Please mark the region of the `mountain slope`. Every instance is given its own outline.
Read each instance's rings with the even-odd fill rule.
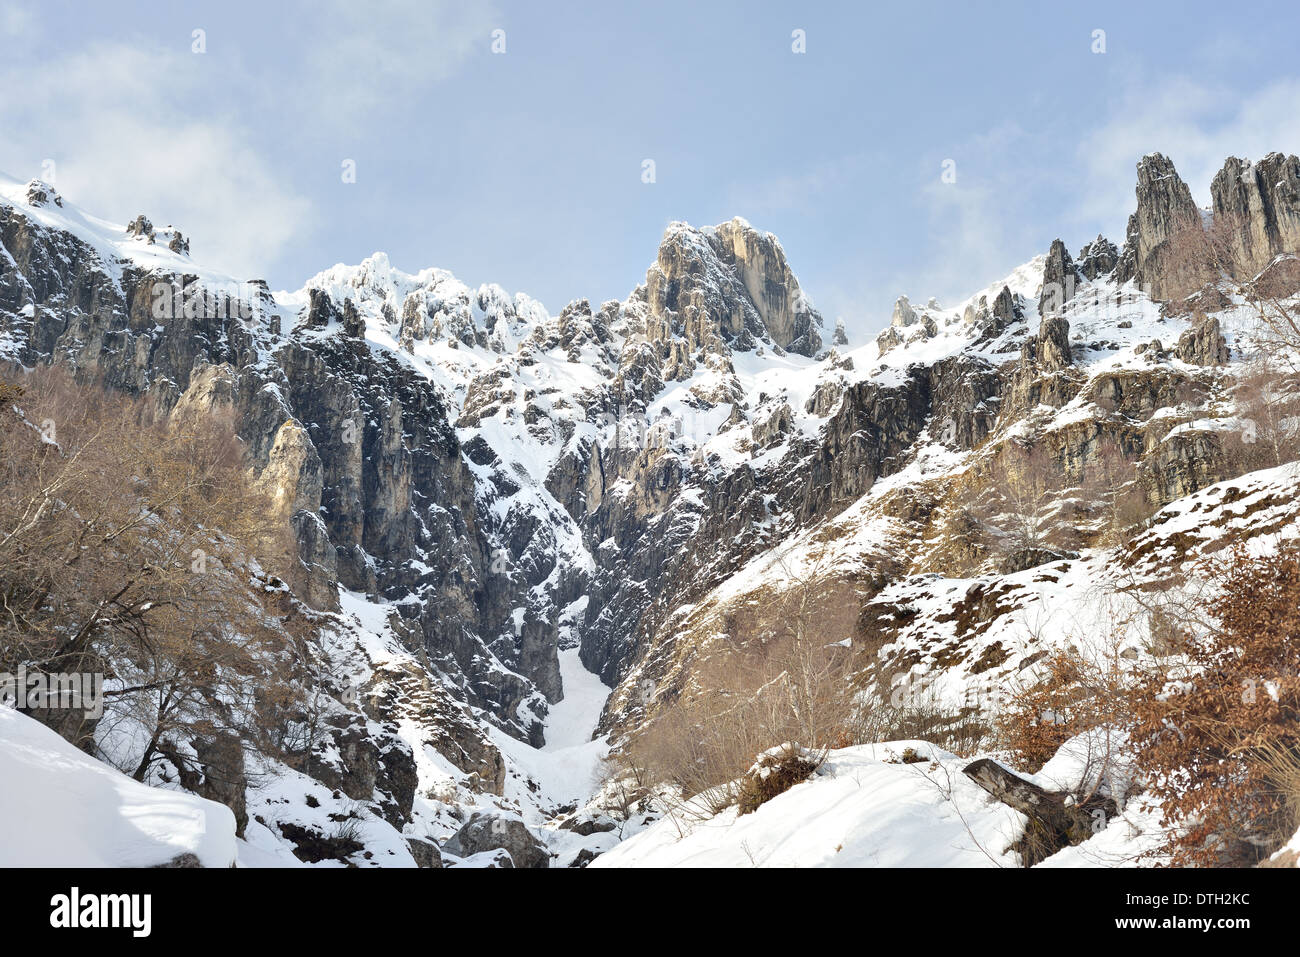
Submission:
[[[1153,512],[1241,472],[1233,389],[1256,346],[1253,309],[1222,282],[1175,301],[1159,284],[1188,200],[1170,162],[1156,153],[1139,163],[1136,212],[1122,250],[1100,237],[1072,258],[1062,243],[952,308],[901,299],[876,343],[823,347],[823,325],[775,238],[738,219],[711,228],[670,224],[644,280],[621,302],[574,301],[553,317],[533,299],[488,284],[472,289],[441,269],[402,273],[380,252],[356,266],[334,265],[291,293],[203,270],[176,229],[155,230],[144,216],[123,228],[79,212],[46,184],[0,181],[0,356],[30,366],[61,361],[117,390],[154,396],[164,410],[230,410],[256,472],[293,529],[305,580],[299,597],[327,620],[373,693],[362,705],[337,698],[344,725],[419,779],[387,824],[418,841],[445,837],[469,809],[494,808],[539,829],[582,802],[600,745],[580,745],[567,721],[614,745],[699,688],[700,664],[726,639],[770,633],[781,592],[810,584],[819,590],[828,637],[875,656],[874,678],[886,688],[924,676],[950,700],[984,692],[1024,663],[1027,622],[1005,616],[1035,585],[1101,581],[1118,487]],[[1293,159],[1272,156],[1254,166],[1231,160],[1215,183],[1215,215],[1245,222],[1234,255],[1244,268],[1273,270],[1281,297],[1294,296]],[[1007,502],[987,499],[1011,483],[1052,504],[1018,545]],[[392,794],[364,772],[355,788],[381,812]],[[1029,445],[1048,457],[1051,484],[1020,453]],[[588,673],[612,690],[592,728],[589,711],[600,696]]]

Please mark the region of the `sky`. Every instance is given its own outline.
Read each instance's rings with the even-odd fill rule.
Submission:
[[[1120,244],[1134,202],[1135,164],[1148,151],[1168,154],[1202,204],[1225,157],[1300,151],[1300,6],[1257,1],[1245,18],[1223,3],[1086,3],[654,2],[360,2],[83,3],[60,0],[0,0],[0,170],[16,178],[49,178],[65,197],[95,215],[125,223],[139,213],[183,229],[199,262],[291,290],[325,268],[382,250],[404,271],[438,265],[470,284],[492,282],[539,298],[553,314],[574,298],[621,299],[643,280],[667,223],[713,224],[738,216],[779,237],[800,283],[830,324],[841,317],[857,341],[884,326],[897,295],[956,303],[1062,239],[1074,250],[1101,232]]]

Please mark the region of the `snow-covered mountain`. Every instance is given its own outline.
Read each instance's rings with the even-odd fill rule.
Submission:
[[[855,347],[827,331],[775,238],[738,219],[709,228],[670,224],[643,281],[622,301],[575,300],[553,317],[535,299],[488,284],[472,289],[444,270],[398,271],[383,253],[323,271],[291,293],[203,269],[176,228],[110,224],[79,211],[47,184],[0,179],[0,357],[29,366],[62,361],[116,389],[155,395],[164,406],[232,409],[260,480],[275,488],[307,575],[299,597],[316,617],[333,738],[307,767],[241,767],[240,862],[446,863],[461,866],[549,860],[557,864],[737,863],[748,846],[766,863],[923,863],[909,834],[944,830],[961,849],[935,863],[998,863],[1007,857],[1017,818],[966,781],[953,785],[956,756],[937,750],[899,764],[908,741],[839,751],[818,776],[746,817],[677,843],[653,802],[615,812],[600,760],[630,733],[701,688],[699,664],[742,622],[761,632],[773,594],[815,580],[848,648],[871,646],[877,688],[921,688],[944,706],[993,699],[1011,676],[1030,676],[1045,647],[1067,644],[1115,612],[1096,601],[1097,583],[1121,573],[1158,578],[1150,558],[1193,509],[1202,533],[1230,522],[1244,496],[1265,499],[1278,518],[1245,531],[1291,534],[1293,471],[1254,473],[1224,494],[1241,425],[1230,403],[1235,371],[1257,348],[1253,310],[1229,292],[1176,303],[1160,288],[1172,227],[1190,199],[1168,160],[1154,153],[1139,164],[1137,209],[1122,249],[1100,237],[1073,258],[1061,243],[958,304],[900,300],[878,340]],[[1252,167],[1233,159],[1215,181],[1216,210],[1251,222],[1234,254],[1256,272],[1273,270],[1285,299],[1300,243],[1296,158],[1272,156]],[[1033,435],[1063,478],[1034,547],[993,553],[964,539],[957,520],[1010,467],[1016,439]],[[1129,464],[1120,483],[1156,512],[1140,546],[1118,551],[1107,542],[1096,477],[1112,448]],[[880,785],[857,805],[838,793],[864,774]],[[822,824],[793,844],[781,843],[791,821],[817,815]],[[1093,849],[1118,861],[1132,848],[1113,832]],[[339,817],[361,821],[362,836],[335,834]]]

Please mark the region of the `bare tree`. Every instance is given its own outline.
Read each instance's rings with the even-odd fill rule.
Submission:
[[[831,749],[851,742],[856,703],[852,681],[853,639],[861,597],[856,586],[817,554],[799,562],[779,557],[772,566],[780,572],[763,591],[751,594],[743,614],[728,618],[728,632],[717,634],[698,651],[685,689],[626,744],[624,765],[644,770],[649,780],[674,786],[680,791],[679,813],[708,815],[736,801],[746,772],[763,753],[778,748],[815,769]]]
[[[98,672],[107,675],[105,698],[117,720],[134,720],[145,744],[124,769],[143,780],[164,754],[192,754],[179,740],[229,732],[251,743],[264,738],[260,703],[293,690],[288,682],[267,679],[288,672],[297,655],[270,607],[287,588],[274,572],[292,562],[289,529],[266,520],[272,510],[251,482],[242,447],[228,418],[199,415],[172,422],[151,402],[79,384],[60,368],[18,374],[9,383],[24,393],[0,412],[0,668],[47,672]],[[55,729],[88,747],[86,721]]]
[[[987,480],[983,484],[973,507],[986,531],[989,550],[1001,556],[1011,571],[1035,563],[1035,556],[1053,548],[1052,536],[1056,524],[1054,520],[1060,504],[1054,493],[1063,485],[1061,473],[1039,437],[1030,437],[1009,440],[996,454]]]
[[[1245,364],[1235,383],[1233,394],[1237,417],[1242,421],[1239,433],[1241,447],[1237,452],[1246,470],[1277,466],[1300,458],[1300,391],[1296,387],[1295,376],[1287,374],[1270,358],[1260,354]]]

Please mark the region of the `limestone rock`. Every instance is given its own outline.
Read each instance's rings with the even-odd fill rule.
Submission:
[[[1248,281],[1261,271],[1279,254],[1300,252],[1300,157],[1271,152],[1256,164],[1232,156],[1212,181],[1211,191],[1215,221],[1222,224],[1226,231],[1227,251],[1239,280]]]
[[[1113,272],[1119,261],[1119,251],[1115,244],[1100,234],[1096,239],[1084,246],[1080,251],[1077,263],[1080,273],[1089,280],[1096,280]]]
[[[29,205],[43,207],[51,203],[58,207],[63,207],[63,199],[52,186],[40,180],[30,180],[26,186],[26,199]]]
[[[1066,303],[1074,297],[1079,280],[1079,274],[1071,257],[1063,242],[1057,238],[1051,245],[1045,265],[1039,304],[1040,315],[1046,317],[1060,315]]]
[[[1153,298],[1162,299],[1178,292],[1167,271],[1171,239],[1184,230],[1200,228],[1201,220],[1200,213],[1185,182],[1180,178],[1172,162],[1160,153],[1152,153],[1142,158],[1138,165],[1137,208],[1129,220],[1125,244],[1115,277],[1121,282],[1135,280],[1141,285],[1148,285]]]
[[[549,868],[550,858],[545,846],[518,820],[484,813],[474,813],[460,830],[444,843],[442,850],[458,857],[464,857],[501,848],[508,853],[514,866],[518,868]]]
[[[645,296],[651,312],[647,320],[647,339],[665,342],[680,333],[691,351],[716,349],[716,343],[728,342],[733,348],[751,350],[763,339],[796,354],[812,356],[821,348],[822,317],[810,306],[787,263],[782,248],[771,234],[760,233],[740,219],[703,231],[678,222],[670,225],[660,246],[656,264],[647,273]]]
[[[407,838],[407,846],[420,869],[441,869],[443,865],[441,852],[437,844],[421,838]]]
[[[1226,365],[1230,358],[1230,350],[1222,333],[1219,319],[1215,315],[1202,319],[1181,335],[1173,353],[1180,359],[1191,364],[1207,366]]]

